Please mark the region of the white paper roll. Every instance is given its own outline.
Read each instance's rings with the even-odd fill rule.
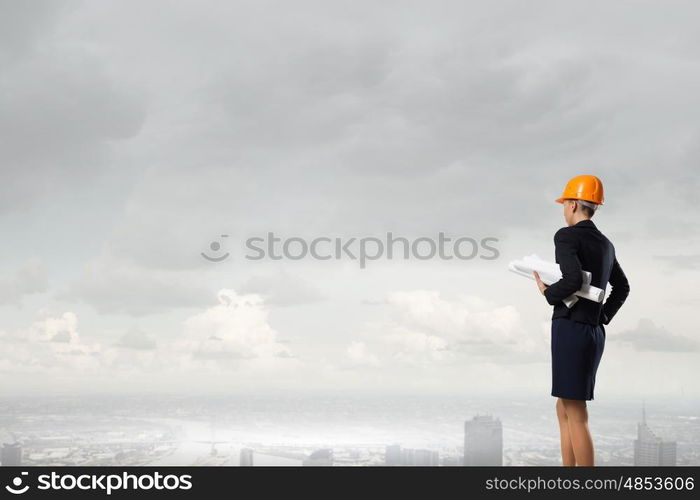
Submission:
[[[511,271],[522,276],[534,279],[533,272],[537,272],[542,280],[546,285],[550,285],[560,280],[562,276],[561,271],[558,264],[546,261],[533,254],[522,259],[510,262],[508,266]],[[579,290],[572,295],[601,303],[604,298],[604,290],[590,285],[592,278],[591,272],[586,271],[582,271],[583,284]],[[564,300],[569,308],[576,302],[575,297],[571,296]]]

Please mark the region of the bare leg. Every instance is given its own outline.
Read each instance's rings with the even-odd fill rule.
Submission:
[[[594,451],[593,444],[588,425],[588,414],[585,400],[580,400],[562,399],[568,423],[570,436],[577,465],[582,466],[594,466]]]
[[[560,440],[562,459],[562,466],[574,466],[576,465],[574,453],[569,431],[569,425],[563,401],[561,398],[557,398],[556,409],[560,432]]]

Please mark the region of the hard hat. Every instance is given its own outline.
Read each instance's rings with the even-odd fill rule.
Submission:
[[[574,199],[588,201],[600,205],[604,205],[604,194],[602,182],[599,178],[593,175],[581,175],[573,178],[566,184],[561,197],[555,200],[558,203],[562,203],[567,199]]]

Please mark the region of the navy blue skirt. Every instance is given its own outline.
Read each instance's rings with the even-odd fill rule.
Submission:
[[[567,318],[557,318],[552,320],[551,341],[552,367],[552,396],[568,399],[583,400],[593,400],[596,373],[603,353],[605,341],[605,331],[603,325],[595,325],[574,321]]]

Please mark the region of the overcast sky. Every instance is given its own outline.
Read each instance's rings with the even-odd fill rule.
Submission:
[[[555,202],[568,178],[581,173],[597,174],[605,184],[606,204],[593,220],[612,241],[633,288],[629,299],[611,325],[597,381],[596,398],[700,395],[700,336],[697,325],[700,240],[698,203],[700,150],[700,9],[695,2],[318,2],[0,1],[0,227],[4,236],[0,257],[0,392],[304,390],[444,391],[465,394],[549,393],[549,307],[531,282],[507,272],[507,261],[533,252],[553,260],[552,234],[565,223]],[[354,260],[246,260],[244,240],[270,232],[283,237],[383,237],[389,232],[408,238],[439,235],[498,238],[499,259],[466,261],[379,259],[361,269]],[[217,265],[200,257],[215,239],[232,256]]]

